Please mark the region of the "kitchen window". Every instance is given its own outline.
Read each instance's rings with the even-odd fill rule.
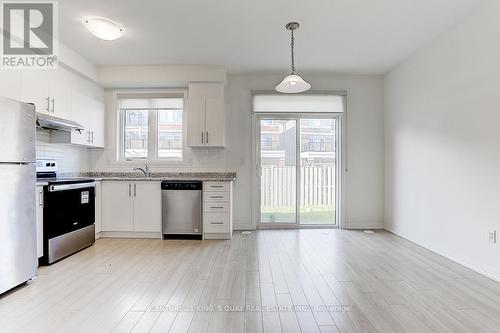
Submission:
[[[133,95],[127,96],[126,94],[118,97],[118,105],[120,116],[120,135],[121,139],[120,150],[120,159],[125,160],[141,160],[152,161],[156,160],[171,161],[183,161],[184,151],[184,99],[182,96],[170,97],[159,97],[157,96],[149,98],[142,96]]]

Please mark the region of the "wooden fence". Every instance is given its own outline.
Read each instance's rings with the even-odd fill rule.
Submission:
[[[261,205],[263,208],[280,207],[291,207],[295,206],[296,198],[296,171],[299,168],[291,167],[262,166],[261,189]],[[307,166],[305,167],[300,167],[301,176],[300,193],[300,201],[302,206],[324,206],[335,205],[335,166]]]

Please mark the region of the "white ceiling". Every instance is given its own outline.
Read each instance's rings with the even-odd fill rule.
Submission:
[[[296,33],[296,63],[298,72],[383,73],[399,63],[424,44],[454,24],[469,11],[479,4],[480,0],[237,0],[63,0],[60,2],[60,34],[62,41],[96,64],[224,64],[230,72],[259,71],[286,71],[289,67],[289,34],[283,27],[288,21],[295,20],[302,25]],[[122,39],[110,42],[102,41],[89,34],[78,20],[82,16],[102,16],[126,25],[127,33]]]

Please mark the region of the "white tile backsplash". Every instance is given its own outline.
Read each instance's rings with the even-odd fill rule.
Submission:
[[[50,131],[37,129],[36,156],[37,159],[53,159],[57,161],[59,168],[59,172],[69,173],[80,172],[88,172],[90,169],[90,156],[89,151],[87,148],[66,144],[58,144],[50,143]]]

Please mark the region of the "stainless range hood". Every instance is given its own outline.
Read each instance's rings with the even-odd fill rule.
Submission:
[[[83,126],[73,121],[68,120],[59,118],[45,114],[41,113],[36,113],[37,120],[37,124],[40,128],[52,130],[58,130],[70,132],[76,131],[80,131],[85,130]]]

